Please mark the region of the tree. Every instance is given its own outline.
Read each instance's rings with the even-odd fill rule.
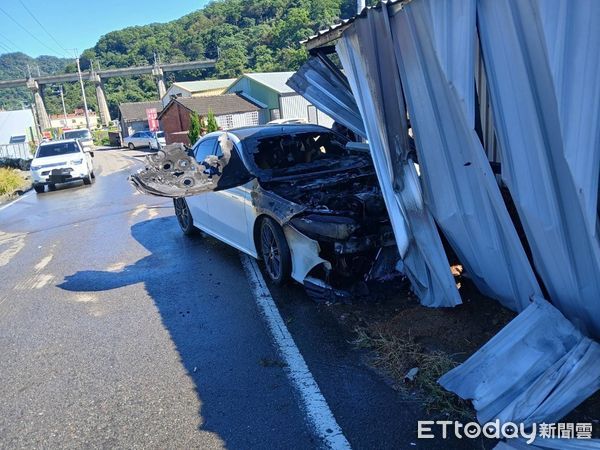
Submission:
[[[196,112],[190,112],[190,124],[188,132],[188,138],[192,146],[198,139],[200,135],[200,118]]]
[[[214,113],[210,109],[207,116],[207,131],[208,133],[212,132],[217,131],[219,130],[219,126],[216,120]]]

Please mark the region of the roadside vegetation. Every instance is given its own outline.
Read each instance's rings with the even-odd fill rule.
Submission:
[[[17,170],[5,168],[0,168],[0,196],[8,195],[12,194],[16,191],[25,187],[27,183],[26,181]]]
[[[395,335],[379,329],[375,325],[374,329],[356,328],[356,338],[353,343],[358,347],[372,350],[374,354],[370,362],[375,367],[382,370],[393,379],[397,388],[407,393],[415,388],[421,391],[418,395],[428,412],[438,412],[467,419],[474,418],[474,411],[468,403],[440,386],[437,381],[441,376],[459,364],[450,355],[440,350],[429,351],[419,344],[408,334],[404,336]]]

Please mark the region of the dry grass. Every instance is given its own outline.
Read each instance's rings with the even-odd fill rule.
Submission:
[[[24,178],[20,174],[19,172],[13,169],[0,168],[0,195],[13,194],[17,190],[24,187],[26,183]]]
[[[418,387],[422,392],[422,401],[428,411],[435,411],[463,418],[473,418],[473,411],[469,404],[440,386],[437,381],[442,375],[458,365],[447,353],[440,351],[427,351],[410,336],[400,337],[377,330],[369,331],[363,328],[356,329],[357,337],[353,343],[359,347],[373,350],[375,354],[372,361],[374,366],[383,370],[395,380],[399,388],[405,390],[410,387]],[[404,380],[409,370],[415,367],[419,369],[413,381]]]

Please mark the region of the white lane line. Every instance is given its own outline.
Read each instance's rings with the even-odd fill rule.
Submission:
[[[294,387],[299,395],[310,426],[326,448],[335,449],[351,449],[350,445],[339,426],[318,386],[284,322],[265,282],[256,261],[245,254],[241,254],[241,262],[258,305],[260,311],[265,319],[280,354],[286,364],[286,371]]]
[[[20,196],[14,200],[2,206],[0,206],[0,211],[1,211],[16,203],[26,197],[30,195],[32,191],[29,192],[24,194]]]

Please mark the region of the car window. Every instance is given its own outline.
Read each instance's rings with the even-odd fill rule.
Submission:
[[[156,133],[156,136],[159,138],[163,138],[164,136],[164,132],[160,131]]]
[[[202,162],[208,156],[213,154],[214,149],[217,138],[211,137],[200,141],[194,149],[194,153],[195,157],[198,162]]]
[[[65,138],[74,139],[89,139],[91,138],[91,134],[88,129],[85,129],[81,130],[73,130],[65,131],[63,134]]]
[[[341,136],[330,132],[306,132],[302,133],[270,136],[258,139],[254,144],[257,150],[253,152],[256,165],[261,169],[267,169],[275,171],[288,169],[294,166],[310,164],[325,160],[338,159],[346,155],[345,142]]]
[[[131,136],[132,138],[136,138],[139,137],[139,133],[137,132],[132,135]]]
[[[74,153],[79,153],[80,149],[79,145],[75,142],[61,142],[40,146],[37,151],[36,158],[55,156]]]

